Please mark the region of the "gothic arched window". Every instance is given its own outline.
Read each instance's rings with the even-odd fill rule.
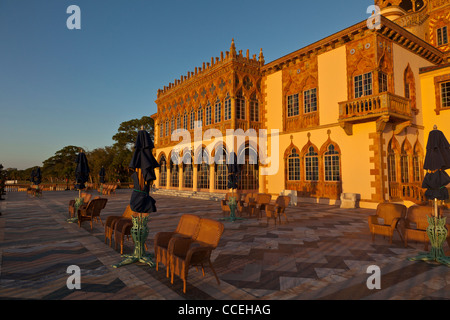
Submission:
[[[330,144],[327,149],[327,152],[325,152],[324,157],[324,159],[325,181],[340,181],[340,165],[339,152],[338,152],[333,144]]]

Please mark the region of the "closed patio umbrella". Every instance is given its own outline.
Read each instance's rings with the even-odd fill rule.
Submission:
[[[70,218],[66,221],[73,223],[78,221],[77,213],[79,207],[83,205],[83,199],[81,196],[81,190],[85,188],[85,184],[88,180],[90,171],[87,158],[85,154],[81,148],[80,151],[75,160],[76,164],[75,174],[76,182],[75,188],[79,190],[78,198],[75,199],[74,207],[75,213],[75,218]]]
[[[238,162],[236,153],[234,151],[229,154],[227,161],[228,176],[227,187],[232,190],[232,197],[228,200],[228,205],[230,209],[230,216],[226,218],[222,218],[221,220],[229,220],[233,222],[236,220],[242,220],[244,218],[236,217],[236,213],[237,203],[236,198],[233,191],[238,189],[238,184],[240,176],[240,166]]]
[[[99,179],[100,183],[105,183],[105,178],[106,174],[105,169],[102,165],[102,169],[101,167],[99,174]]]
[[[424,253],[409,260],[415,260],[432,261],[444,264],[450,267],[450,258],[445,256],[443,249],[443,243],[446,239],[448,232],[446,228],[446,217],[439,217],[438,210],[438,201],[449,200],[449,193],[446,187],[450,182],[450,176],[444,171],[450,168],[450,145],[442,131],[438,130],[434,125],[434,129],[430,132],[427,143],[426,152],[426,156],[424,162],[424,168],[427,172],[422,183],[422,188],[426,188],[425,197],[434,202],[434,217],[427,217],[429,225],[427,229],[427,234],[431,243],[431,249],[429,253]]]
[[[42,178],[40,166],[39,168],[38,166],[35,172],[34,184],[38,186],[39,185],[40,185],[42,181],[41,182]]]
[[[75,168],[76,183],[77,183],[75,187],[79,190],[85,189],[85,184],[88,180],[90,171],[87,158],[84,152],[80,148],[80,151],[76,158],[75,162],[77,163],[76,170]]]
[[[154,145],[148,132],[142,128],[138,133],[134,148],[135,149],[130,163],[129,168],[134,170],[132,177],[134,184],[134,188],[130,200],[130,207],[136,214],[132,216],[132,223],[131,234],[135,246],[133,254],[129,255],[125,255],[125,259],[118,264],[113,266],[115,268],[137,262],[145,263],[152,267],[155,265],[152,259],[153,255],[145,252],[145,244],[149,231],[147,225],[150,213],[156,212],[156,202],[149,194],[149,188],[152,182],[156,179],[155,168],[160,166],[154,157],[152,152]]]

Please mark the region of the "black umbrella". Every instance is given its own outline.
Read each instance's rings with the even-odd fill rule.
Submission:
[[[450,145],[442,132],[438,130],[434,125],[434,129],[430,132],[426,149],[427,151],[424,163],[424,167],[427,171],[422,184],[422,187],[427,189],[425,193],[425,197],[430,200],[434,200],[434,217],[427,217],[429,225],[427,229],[427,234],[431,244],[431,249],[429,253],[422,254],[409,260],[435,261],[450,266],[450,258],[446,257],[443,250],[443,243],[447,237],[448,231],[445,227],[445,217],[438,217],[438,209],[437,204],[438,200],[445,200],[449,199],[449,194],[446,185],[450,183],[450,176],[444,171],[450,168]]]
[[[240,167],[238,163],[237,156],[235,152],[231,152],[229,156],[227,167],[228,169],[228,182],[227,187],[230,189],[237,189],[238,187],[238,183],[240,176]]]
[[[36,175],[36,169],[32,169],[30,176],[30,179],[31,183],[34,183]]]
[[[85,184],[88,180],[90,171],[87,159],[85,154],[81,149],[80,152],[77,156],[75,161],[77,164],[75,171],[76,181],[76,187],[79,191],[85,188]]]
[[[148,236],[149,231],[147,225],[149,216],[148,214],[156,211],[155,200],[149,194],[149,188],[152,181],[156,179],[155,170],[159,165],[152,153],[154,145],[149,134],[142,127],[138,133],[135,145],[135,149],[129,167],[135,171],[132,175],[134,182],[134,187],[130,201],[130,207],[135,213],[132,217],[132,224],[131,233],[135,247],[132,255],[124,255],[125,259],[118,264],[112,266],[116,268],[136,262],[141,262],[153,267],[154,263],[152,259],[152,255],[145,252],[145,242]]]
[[[446,138],[444,134],[434,126],[434,130],[429,133],[426,149],[427,153],[424,162],[424,169],[432,171],[439,170],[443,170],[450,169],[450,145]]]
[[[134,187],[130,201],[131,209],[136,212],[143,213],[150,213],[156,211],[155,201],[149,194],[150,186],[153,181],[156,180],[155,168],[160,167],[152,152],[154,145],[148,132],[144,130],[140,130],[138,133],[134,148],[135,148],[129,167],[135,171],[132,176],[134,183]]]
[[[37,185],[41,184],[42,174],[41,176],[41,171],[40,167],[37,167],[36,171],[35,171],[34,184]]]
[[[449,199],[449,194],[446,185],[450,183],[450,176],[444,171],[450,168],[450,145],[442,132],[435,127],[429,134],[426,149],[426,154],[424,164],[424,168],[427,172],[422,184],[422,188],[426,188],[425,197],[430,200],[445,200]]]
[[[100,183],[105,183],[105,179],[106,173],[104,168],[103,165],[99,173],[100,181]]]

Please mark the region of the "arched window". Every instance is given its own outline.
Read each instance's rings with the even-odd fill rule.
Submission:
[[[319,180],[318,159],[318,154],[315,150],[313,146],[309,146],[308,152],[305,156],[305,180],[308,181],[317,181]]]
[[[177,127],[176,125],[177,133],[181,128],[181,115],[177,115]]]
[[[388,172],[388,178],[389,182],[397,182],[396,171],[396,159],[394,150],[392,146],[392,141],[391,141],[388,146],[388,154],[387,158]]]
[[[205,111],[206,111],[205,118],[205,124],[206,126],[211,125],[212,121],[212,113],[211,115],[212,111],[211,108],[212,108],[209,101],[208,101]]]
[[[295,148],[291,149],[291,153],[288,158],[288,180],[293,181],[299,181],[300,179],[300,157]]]
[[[203,123],[203,109],[201,105],[200,105],[199,109],[197,111],[197,120],[198,122],[197,127],[202,127]]]
[[[190,115],[190,124],[189,129],[192,130],[194,129],[195,120],[196,118],[195,114],[195,110],[192,109]]]
[[[255,121],[255,122],[259,121],[259,103],[257,99],[256,94],[253,94],[250,100],[249,106],[250,120],[251,121]]]
[[[405,145],[406,144],[403,144],[400,157],[400,162],[401,182],[404,183],[409,183],[409,157],[406,150]]]
[[[169,136],[170,135],[170,131],[169,122],[170,121],[166,120],[165,125],[165,136]]]
[[[414,182],[419,182],[423,180],[422,177],[423,173],[422,175],[421,169],[422,165],[421,151],[419,146],[418,143],[415,144],[413,155],[413,176]]]
[[[186,188],[192,188],[193,186],[193,164],[191,152],[187,151],[185,151],[185,153],[183,157],[183,187]]]
[[[228,93],[227,94],[225,99],[224,108],[224,120],[230,120],[231,118],[231,99]]]
[[[187,111],[184,112],[183,121],[183,128],[187,130],[188,128],[188,115]]]
[[[170,133],[171,135],[176,128],[175,125],[175,121],[174,117],[172,117],[170,127]]]
[[[222,118],[222,112],[221,107],[222,109],[221,101],[217,97],[215,104],[215,110],[214,108],[215,113],[214,118],[214,122],[217,123],[221,122]]]
[[[215,158],[215,175],[214,179],[215,183],[215,189],[220,190],[227,190],[228,182],[228,169],[226,161],[227,155],[226,150],[222,147],[221,149],[217,150]]]
[[[200,154],[199,155],[198,161],[197,180],[197,187],[200,189],[209,189],[210,184],[209,183],[210,172],[209,163],[209,158],[207,150],[203,148]]]
[[[238,183],[238,189],[243,190],[255,190],[259,189],[259,176],[258,155],[256,151],[253,147],[247,146],[244,150],[239,153],[238,158],[238,163],[241,169],[240,176]]]
[[[246,119],[245,102],[245,100],[241,92],[239,92],[236,97],[235,103],[236,105],[236,115],[237,119],[244,120]]]
[[[335,148],[334,144],[330,144],[327,149],[327,151],[324,155],[324,159],[325,181],[340,181],[340,164],[339,153]]]
[[[159,184],[160,186],[165,187],[167,184],[167,172],[166,159],[164,155],[162,155],[159,162],[160,166],[160,173],[159,180],[160,178]]]
[[[170,162],[171,169],[170,174],[170,183],[171,187],[178,187],[179,185],[179,168],[178,164],[171,159]]]

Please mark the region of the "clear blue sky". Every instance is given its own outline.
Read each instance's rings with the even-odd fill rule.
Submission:
[[[42,166],[42,162],[67,145],[83,146],[88,151],[113,144],[112,136],[116,133],[121,122],[156,113],[156,93],[160,88],[215,57],[220,56],[220,52],[229,50],[231,39],[235,39],[237,50],[250,50],[250,55],[258,54],[261,47],[267,63],[368,18],[366,9],[374,0],[323,1],[276,0],[171,0],[0,0],[0,164],[7,168],[25,169],[34,166]],[[81,8],[81,30],[69,30],[65,23],[70,16],[66,11],[71,4]]]

